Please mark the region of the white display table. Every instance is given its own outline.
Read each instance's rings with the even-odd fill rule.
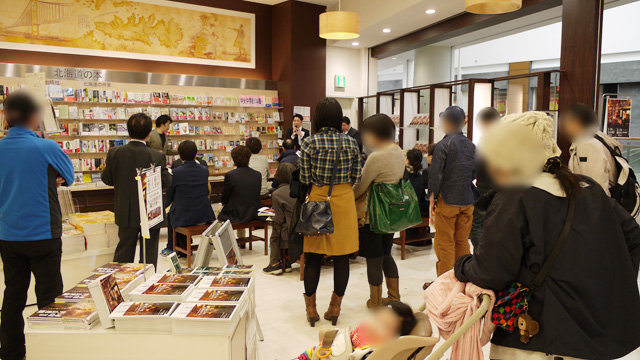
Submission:
[[[102,329],[99,325],[91,331],[48,331],[25,329],[28,360],[69,360],[158,359],[190,359],[243,360],[253,358],[247,355],[246,345],[248,338],[247,326],[255,325],[250,319],[248,310],[242,317],[235,330],[231,336],[213,336],[145,334],[135,334],[118,332],[114,329]]]

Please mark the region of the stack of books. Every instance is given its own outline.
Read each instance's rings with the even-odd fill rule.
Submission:
[[[182,335],[231,335],[230,332],[234,330],[239,320],[241,310],[239,305],[223,305],[200,303],[182,303],[175,311],[171,317],[172,329],[173,334]]]
[[[66,291],[55,298],[55,302],[88,302],[93,301],[91,294],[87,285],[85,284],[79,284],[74,287]]]
[[[182,302],[186,300],[200,279],[199,275],[162,274],[161,274],[156,274],[147,281],[130,292],[129,295],[131,301],[138,301],[169,302],[173,301]]]
[[[115,323],[117,332],[140,333],[157,333],[168,334],[172,332],[171,314],[177,306],[177,302],[123,302],[112,312],[110,317]]]
[[[122,295],[126,298],[130,292],[141,284],[145,282],[145,275],[149,278],[154,271],[153,265],[147,264],[145,269],[143,269],[143,264],[131,263],[117,263],[113,262],[98,267],[91,272],[96,273],[113,273]]]
[[[93,303],[87,302],[56,302],[37,311],[27,318],[27,323],[30,329],[57,330],[89,330],[98,323],[98,314]]]

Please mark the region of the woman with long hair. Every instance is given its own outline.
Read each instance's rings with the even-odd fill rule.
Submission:
[[[541,112],[528,112],[509,116],[483,136],[479,148],[497,190],[490,192],[475,204],[488,208],[483,233],[473,254],[460,257],[455,264],[455,275],[461,281],[502,292],[501,299],[517,282],[534,291],[523,297],[526,306],[514,334],[498,327],[492,338],[491,359],[554,359],[558,357],[584,359],[609,359],[621,357],[640,347],[640,298],[637,279],[640,260],[640,228],[630,214],[606,195],[600,185],[590,178],[570,173],[559,158],[561,152],[554,140],[553,119]],[[530,328],[531,319],[539,324]]]
[[[328,201],[328,192],[333,178],[333,187],[330,200],[334,230],[332,234],[305,236],[303,249],[306,260],[304,272],[305,299],[307,318],[312,327],[320,319],[316,306],[316,291],[319,283],[321,266],[325,255],[331,256],[334,264],[334,288],[329,308],[323,317],[335,325],[340,314],[341,304],[349,279],[349,255],[358,251],[358,228],[354,194],[352,186],[360,182],[361,176],[361,166],[358,146],[356,140],[342,133],[341,129],[343,116],[342,109],[338,101],[332,98],[326,98],[317,103],[313,119],[314,135],[304,139],[301,147],[300,172],[300,182],[311,186],[308,201]]]
[[[376,114],[366,119],[361,130],[363,141],[366,147],[372,151],[366,161],[363,169],[362,180],[354,189],[356,199],[366,200],[370,187],[377,183],[392,184],[397,184],[403,179],[405,170],[404,155],[402,150],[395,142],[396,130],[395,125],[389,116],[382,114]],[[369,308],[381,305],[383,301],[382,294],[383,275],[386,280],[388,295],[384,300],[400,301],[398,268],[391,254],[394,234],[379,234],[371,230],[367,212],[360,205],[358,217],[364,225],[359,230],[360,249],[359,255],[366,258],[367,268],[367,275],[370,291],[370,297],[366,304]]]

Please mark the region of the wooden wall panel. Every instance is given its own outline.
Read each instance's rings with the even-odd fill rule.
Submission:
[[[179,0],[179,2],[231,10],[251,13],[255,14],[256,20],[256,65],[256,69],[234,68],[228,67],[139,60],[80,55],[73,55],[73,49],[69,49],[69,54],[61,54],[42,52],[24,51],[0,49],[0,62],[11,63],[89,68],[115,70],[162,73],[215,76],[269,80],[271,80],[271,6],[238,0],[231,1],[227,0]]]

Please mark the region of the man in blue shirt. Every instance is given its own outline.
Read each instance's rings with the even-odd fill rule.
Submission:
[[[441,126],[446,135],[436,146],[429,172],[429,185],[428,192],[430,200],[430,217],[435,223],[436,232],[434,240],[434,248],[438,261],[436,266],[438,276],[454,268],[456,258],[470,253],[469,239],[472,223],[475,195],[473,181],[476,177],[475,170],[475,146],[461,131],[465,123],[465,113],[459,106],[451,106],[440,114]]]
[[[27,294],[32,272],[36,281],[37,306],[41,308],[52,303],[64,289],[60,271],[62,248],[62,216],[56,188],[61,184],[73,184],[74,172],[71,160],[54,141],[39,138],[35,132],[41,121],[41,112],[36,102],[28,94],[19,92],[11,95],[4,102],[5,117],[10,127],[8,135],[0,141],[0,253],[2,259],[5,282],[5,289],[0,320],[0,359],[5,360],[21,360],[26,356],[23,313],[27,299]]]

